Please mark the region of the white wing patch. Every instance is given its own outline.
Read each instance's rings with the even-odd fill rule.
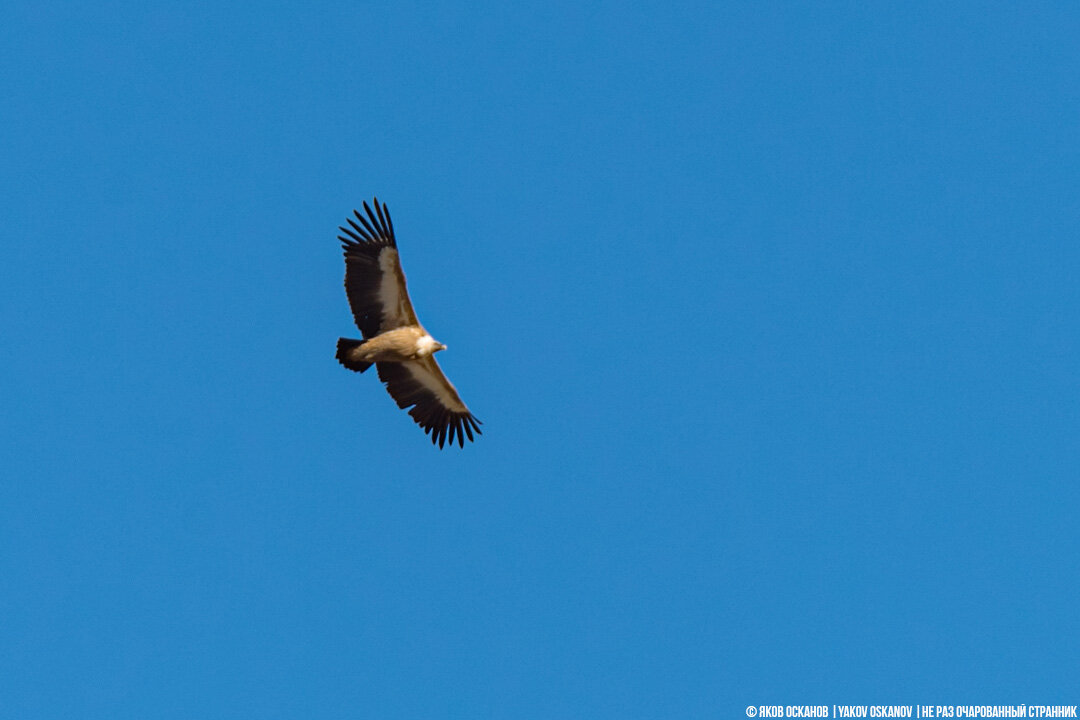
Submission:
[[[468,412],[467,408],[458,398],[454,388],[440,371],[438,376],[433,374],[420,362],[410,361],[403,364],[421,385],[433,393],[444,407],[456,412]],[[429,361],[438,368],[433,357]]]

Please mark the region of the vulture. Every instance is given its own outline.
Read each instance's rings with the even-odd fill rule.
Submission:
[[[434,354],[447,346],[435,340],[420,324],[409,297],[399,258],[393,227],[387,207],[373,198],[374,210],[363,202],[366,217],[355,209],[338,237],[342,244],[346,266],[345,289],[354,320],[363,335],[361,340],[342,338],[338,340],[336,358],[345,368],[362,373],[375,364],[378,376],[400,409],[411,408],[408,413],[440,449],[447,440],[464,446],[465,436],[472,442],[475,434],[481,434],[478,419],[473,416],[435,360]]]

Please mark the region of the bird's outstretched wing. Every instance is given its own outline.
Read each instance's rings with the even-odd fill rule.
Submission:
[[[471,442],[475,434],[481,434],[479,421],[473,416],[462,401],[454,387],[445,376],[433,357],[428,356],[422,359],[398,363],[377,363],[378,376],[386,385],[388,391],[400,408],[410,408],[409,414],[431,437],[433,444],[438,444],[441,449],[448,437],[451,444],[456,440],[462,448],[466,435]]]
[[[408,295],[405,277],[400,266],[393,228],[388,209],[375,198],[373,202],[375,210],[363,203],[367,218],[354,209],[355,219],[347,218],[348,227],[340,226],[343,235],[337,236],[342,243],[346,265],[345,288],[354,319],[365,339],[398,327],[420,325]]]

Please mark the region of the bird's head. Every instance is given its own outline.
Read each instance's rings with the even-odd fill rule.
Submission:
[[[433,354],[436,352],[446,349],[446,345],[437,341],[429,335],[424,335],[417,343],[417,351],[419,355],[424,356]]]

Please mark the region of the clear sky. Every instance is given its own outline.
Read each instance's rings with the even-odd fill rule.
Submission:
[[[0,472],[0,716],[15,718],[722,718],[758,704],[1076,703],[1080,650],[1080,283],[1080,12],[1073,3],[656,2],[296,3],[35,3],[9,5],[0,26],[1,425]],[[484,436],[464,449],[436,450],[373,376],[348,373],[333,360],[336,338],[356,335],[344,294],[337,225],[373,194],[389,205],[419,318],[448,348],[439,361],[483,426]]]

